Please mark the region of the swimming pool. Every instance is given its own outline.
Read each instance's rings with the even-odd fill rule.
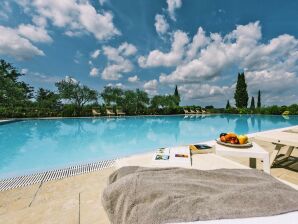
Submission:
[[[61,168],[76,164],[81,164],[103,160],[112,159],[152,150],[158,147],[178,145],[215,139],[222,132],[249,133],[272,129],[280,128],[298,124],[298,116],[283,117],[279,116],[247,115],[213,115],[201,116],[144,116],[112,118],[80,118],[29,120],[0,125],[0,179],[15,176],[57,168]]]

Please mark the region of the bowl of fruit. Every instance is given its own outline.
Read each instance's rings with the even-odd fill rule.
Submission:
[[[245,135],[238,135],[234,133],[221,133],[219,137],[216,141],[219,144],[232,147],[239,148],[244,148],[251,147],[252,145],[252,143],[248,141],[248,137]]]

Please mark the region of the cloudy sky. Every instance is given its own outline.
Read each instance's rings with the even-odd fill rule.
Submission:
[[[172,93],[175,85],[177,84],[183,99],[182,105],[190,104],[224,106],[228,98],[232,101],[238,71],[245,72],[250,96],[256,96],[258,89],[262,91],[264,105],[298,103],[298,1],[292,0],[252,0],[248,1],[228,0],[223,1],[217,0],[62,0],[2,0],[0,11],[0,57],[10,62],[25,74],[23,79],[35,87],[42,87],[55,90],[54,83],[69,76],[99,91],[106,85],[118,86],[127,89],[142,88],[151,95]]]

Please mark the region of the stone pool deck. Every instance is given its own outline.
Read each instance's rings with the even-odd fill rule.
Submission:
[[[113,167],[81,175],[69,177],[64,179],[51,181],[5,191],[0,192],[0,223],[78,223],[82,224],[86,223],[90,224],[95,223],[103,224],[109,222],[101,203],[101,194],[107,182],[108,176],[112,173],[115,168]],[[288,182],[298,185],[298,152],[295,150],[292,157],[278,167],[274,167],[270,170],[272,175]],[[274,145],[264,142],[256,142],[270,152],[274,149]],[[248,167],[248,159],[228,158],[240,163]],[[261,161],[257,161],[257,168],[260,168],[262,164]]]

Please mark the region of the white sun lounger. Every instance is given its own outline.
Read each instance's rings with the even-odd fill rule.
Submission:
[[[298,147],[298,138],[297,133],[281,132],[267,132],[269,133],[264,133],[256,135],[255,138],[256,139],[263,141],[270,142],[276,145],[274,150],[270,157],[270,163],[271,165],[279,163],[286,160],[290,156],[294,149]],[[283,146],[287,146],[289,147],[285,155],[281,157],[278,159],[276,159],[282,147],[285,147]]]
[[[275,216],[259,217],[246,218],[232,219],[225,219],[204,221],[188,222],[181,222],[181,224],[188,224],[192,223],[197,224],[278,224],[283,223],[292,224],[296,224],[298,217],[298,211],[292,212]],[[207,154],[198,154],[192,155],[192,163],[190,168],[195,169],[203,170],[226,169],[250,169],[250,168],[239,163],[235,162],[231,160],[217,155],[212,153]],[[132,166],[155,167],[162,167],[162,164],[157,164],[152,161],[152,153],[146,153],[148,154],[137,155],[124,158],[116,160],[115,167],[120,168],[126,166]],[[286,181],[275,178],[281,181],[297,190],[298,190],[298,186],[294,184],[289,183]]]

